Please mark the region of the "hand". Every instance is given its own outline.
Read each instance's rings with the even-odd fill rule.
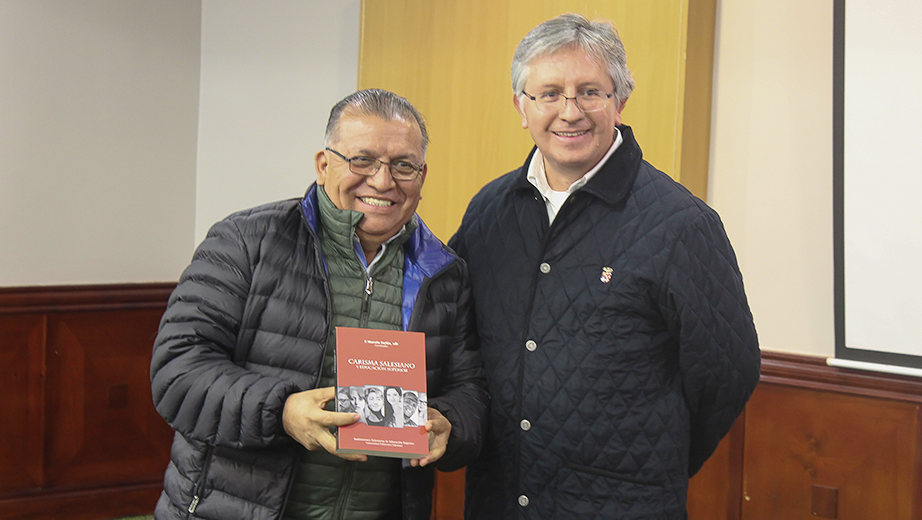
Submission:
[[[346,426],[359,421],[359,415],[355,413],[344,413],[332,412],[323,410],[327,403],[335,397],[335,388],[329,387],[296,393],[289,396],[284,405],[282,415],[283,426],[286,433],[309,450],[313,451],[323,449],[346,460],[361,461],[367,460],[366,455],[356,454],[340,454],[336,452],[336,439],[330,432],[330,426]]]
[[[429,448],[429,455],[421,459],[411,459],[411,466],[415,467],[419,466],[422,467],[435,462],[445,454],[447,447],[449,436],[452,426],[448,419],[443,416],[440,412],[432,408],[428,408],[428,420],[425,425],[428,434]]]

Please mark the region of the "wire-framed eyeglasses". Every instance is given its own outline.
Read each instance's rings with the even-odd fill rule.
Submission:
[[[522,94],[534,101],[538,109],[545,112],[560,111],[565,109],[567,101],[574,100],[578,108],[584,112],[595,112],[604,109],[613,95],[613,93],[607,93],[593,89],[588,89],[577,93],[576,97],[568,97],[557,91],[549,91],[541,93],[536,96],[531,95],[523,90]]]
[[[333,153],[348,163],[351,172],[363,176],[371,176],[375,175],[382,165],[387,165],[391,175],[395,180],[404,181],[415,179],[422,171],[425,166],[404,160],[400,160],[388,162],[381,161],[374,157],[362,156],[347,157],[332,148],[327,147],[324,149]]]

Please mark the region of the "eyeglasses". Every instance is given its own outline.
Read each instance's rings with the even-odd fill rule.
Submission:
[[[599,111],[605,108],[613,94],[591,89],[583,91],[577,93],[576,97],[568,97],[559,92],[553,91],[544,92],[536,96],[532,96],[523,90],[522,94],[535,102],[537,108],[542,111],[547,112],[564,110],[568,100],[574,100],[578,108],[584,112],[594,112]]]
[[[333,153],[348,163],[351,172],[363,176],[374,176],[380,168],[382,164],[388,166],[393,179],[400,181],[414,180],[422,171],[424,167],[409,161],[403,160],[388,162],[381,161],[375,158],[366,156],[356,156],[349,158],[327,146],[325,149]]]

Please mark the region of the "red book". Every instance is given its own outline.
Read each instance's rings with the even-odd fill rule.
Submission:
[[[428,455],[428,435],[425,429],[427,419],[425,333],[341,327],[336,327],[337,412],[356,412],[363,418],[358,423],[338,428],[337,447],[340,452],[403,458],[420,458]]]

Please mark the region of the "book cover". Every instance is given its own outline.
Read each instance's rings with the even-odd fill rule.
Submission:
[[[427,418],[427,399],[425,353],[425,337],[424,333],[341,327],[336,327],[336,336],[337,412],[357,412],[362,418],[355,424],[338,428],[337,447],[340,452],[403,458],[420,458],[428,455],[428,435],[425,429]]]

